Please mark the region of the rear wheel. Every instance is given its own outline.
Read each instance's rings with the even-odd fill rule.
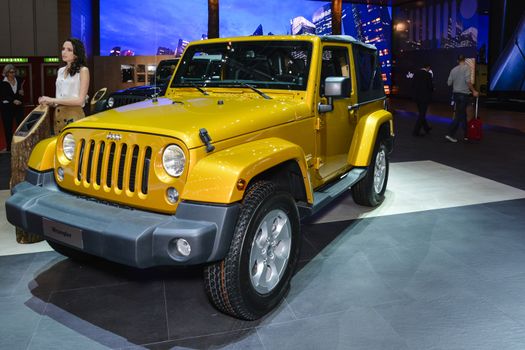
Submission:
[[[299,216],[295,202],[290,193],[279,191],[273,182],[261,181],[254,184],[248,191],[243,201],[241,210],[228,254],[222,261],[207,266],[205,270],[205,285],[208,296],[213,304],[221,311],[241,319],[254,320],[263,316],[274,308],[283,298],[288,289],[299,254],[299,245],[300,229]]]
[[[377,139],[372,158],[365,177],[352,187],[352,195],[354,200],[357,204],[372,207],[377,206],[383,202],[388,180],[389,168],[389,163],[386,146],[379,140]]]

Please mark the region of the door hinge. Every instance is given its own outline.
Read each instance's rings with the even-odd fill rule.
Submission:
[[[321,118],[317,117],[319,118],[316,118],[315,123],[315,130],[320,130],[322,126],[322,123]]]

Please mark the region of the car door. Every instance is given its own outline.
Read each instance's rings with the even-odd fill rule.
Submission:
[[[346,171],[349,167],[347,161],[350,145],[356,124],[355,111],[351,108],[356,102],[354,93],[350,92],[348,96],[333,99],[332,102],[333,107],[332,111],[323,113],[317,112],[317,118],[316,157],[315,165],[318,177],[323,181],[328,180]],[[338,45],[330,44],[323,47],[321,67],[318,78],[320,88],[318,94],[318,102],[322,104],[330,103],[324,95],[324,82],[327,77],[347,77],[352,80],[351,72],[350,51],[348,45]]]

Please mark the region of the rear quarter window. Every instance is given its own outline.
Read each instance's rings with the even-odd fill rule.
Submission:
[[[355,45],[353,48],[358,90],[358,102],[360,103],[384,97],[384,91],[379,60],[377,55],[377,51]]]

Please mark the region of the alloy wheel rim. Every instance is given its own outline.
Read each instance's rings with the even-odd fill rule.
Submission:
[[[382,148],[377,154],[374,169],[374,189],[377,194],[381,193],[383,189],[384,184],[386,176],[386,156],[385,152]]]
[[[250,280],[255,290],[259,293],[266,294],[272,291],[280,281],[285,273],[290,255],[292,239],[291,234],[291,224],[287,214],[283,210],[275,209],[266,214],[259,224],[251,247],[249,265]]]

